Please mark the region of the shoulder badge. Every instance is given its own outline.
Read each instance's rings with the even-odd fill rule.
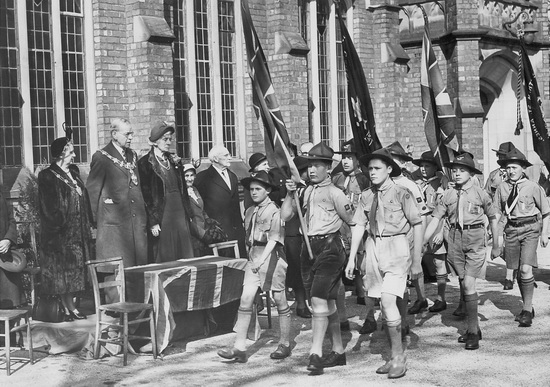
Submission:
[[[406,199],[410,199],[410,197],[411,197],[409,193],[408,192],[405,196]]]
[[[422,202],[422,199],[419,197],[417,197],[416,200],[419,204],[420,203]]]

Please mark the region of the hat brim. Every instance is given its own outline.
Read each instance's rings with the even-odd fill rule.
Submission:
[[[332,158],[320,156],[313,155],[309,155],[305,156],[303,155],[300,157],[302,157],[310,161],[323,161],[330,162],[337,161]]]
[[[335,154],[352,154],[356,155],[359,153],[355,151],[334,151]]]
[[[388,164],[392,166],[392,172],[390,173],[390,177],[396,177],[400,175],[401,173],[401,169],[397,163],[392,158],[385,155],[373,153],[371,153],[360,157],[360,162],[364,165],[368,167],[369,162],[376,159],[381,160]]]
[[[248,172],[254,172],[254,168],[260,164],[261,163],[267,160],[267,157],[265,157],[256,162],[254,166],[250,168]]]
[[[439,167],[438,165],[434,160],[422,159],[416,159],[412,160],[412,162],[413,164],[420,167],[422,162],[426,162],[435,165],[438,169],[439,171]]]
[[[252,182],[256,182],[262,185],[262,186],[266,186],[270,188],[274,191],[278,190],[280,188],[279,187],[260,179],[250,176],[252,177],[248,177],[244,178],[240,181],[244,188],[245,188],[250,191],[250,185]]]
[[[444,166],[448,168],[459,167],[465,167],[475,174],[482,174],[482,172],[476,168],[469,165],[465,163],[455,162],[449,162],[444,164]]]
[[[517,159],[503,159],[501,160],[497,160],[497,162],[501,167],[505,167],[509,164],[512,163],[516,163],[522,165],[523,168],[526,168],[531,166],[534,165],[527,160]]]
[[[150,141],[153,143],[159,140],[165,133],[170,132],[175,133],[175,128],[171,126],[167,126],[154,140],[150,135],[149,140]]]
[[[413,157],[411,157],[411,156],[399,153],[391,153],[391,151],[389,152],[393,155],[392,156],[398,157],[402,159],[407,162],[413,161]]]

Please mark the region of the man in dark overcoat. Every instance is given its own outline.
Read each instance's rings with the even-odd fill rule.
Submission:
[[[239,244],[240,257],[247,257],[244,240],[245,238],[245,232],[240,207],[238,187],[238,178],[233,172],[229,170],[231,156],[227,148],[223,146],[214,146],[210,151],[208,156],[211,162],[211,166],[207,169],[197,174],[195,181],[195,185],[203,199],[204,203],[204,209],[208,216],[215,219],[219,222],[228,236],[229,240],[238,240]]]
[[[112,141],[93,155],[87,185],[93,215],[93,219],[97,226],[96,247],[96,260],[102,260],[119,256],[123,258],[124,267],[128,267],[147,264],[147,218],[144,200],[142,195],[137,166],[138,157],[135,151],[129,148],[133,137],[132,127],[129,121],[125,119],[114,119],[110,125]],[[129,295],[132,290],[128,289]]]

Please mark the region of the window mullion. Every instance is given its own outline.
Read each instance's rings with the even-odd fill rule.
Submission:
[[[186,76],[188,87],[189,97],[193,103],[189,110],[189,127],[193,128],[190,132],[190,142],[191,156],[194,158],[199,158],[200,156],[198,125],[197,92],[197,83],[196,85],[197,72],[195,64],[196,59],[195,48],[195,20],[194,15],[195,13],[193,1],[189,1],[177,0],[182,2],[182,4],[185,8],[184,13],[186,17],[186,25],[187,29],[186,40],[187,40],[186,53],[188,60],[186,68],[187,72]]]
[[[316,106],[311,115],[312,123],[312,139],[315,144],[319,142],[321,138],[320,129],[320,94],[319,85],[320,81],[319,76],[319,58],[317,24],[317,2],[308,2],[310,21],[309,20],[311,42],[310,43],[310,52],[309,52],[311,67],[310,71],[311,73],[311,97],[313,102]]]
[[[220,44],[218,18],[218,4],[217,0],[211,0],[209,5],[210,9],[210,15],[209,19],[210,29],[210,46],[211,64],[210,69],[212,104],[212,139],[214,145],[223,143],[222,97],[220,65],[220,54],[219,50]]]
[[[235,117],[237,125],[236,135],[238,136],[238,142],[239,146],[237,152],[240,153],[232,156],[244,158],[247,149],[246,142],[246,134],[245,130],[246,126],[245,101],[245,80],[244,53],[245,49],[243,41],[242,25],[241,0],[235,0],[234,10],[235,20],[235,42],[236,68],[235,87],[236,93],[235,97],[236,105]]]
[[[98,135],[97,131],[98,125],[96,90],[95,66],[94,43],[93,39],[94,33],[93,16],[93,9],[92,2],[90,1],[83,0],[84,10],[83,9],[84,21],[84,51],[86,86],[86,92],[88,111],[87,117],[89,152],[88,156],[93,154],[98,148]]]
[[[330,104],[329,110],[330,114],[330,138],[329,145],[334,149],[339,149],[338,139],[339,137],[339,116],[338,118],[339,109],[337,88],[338,82],[338,75],[337,66],[338,68],[336,48],[337,49],[336,41],[335,4],[331,5],[332,9],[328,21],[328,49],[330,76],[329,86]]]
[[[54,64],[53,69],[54,91],[55,99],[55,119],[56,127],[54,131],[57,137],[65,136],[61,125],[65,122],[64,99],[63,69],[61,35],[62,37],[61,31],[60,6],[59,1],[52,0],[51,5],[52,41],[52,43]]]
[[[17,27],[19,51],[20,81],[20,91],[23,101],[27,102],[22,104],[21,111],[22,143],[23,157],[23,165],[34,171],[33,149],[32,138],[31,99],[30,85],[29,62],[29,53],[27,27],[27,10],[24,2],[16,2]]]

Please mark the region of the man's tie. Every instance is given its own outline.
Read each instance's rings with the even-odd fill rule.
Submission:
[[[225,169],[223,170],[222,171],[222,176],[224,180],[229,188],[230,190],[231,188],[231,183],[226,169]]]
[[[380,198],[379,195],[380,195],[378,190],[376,190],[371,209],[371,219],[372,217],[371,231],[374,236],[381,236],[385,228],[384,210],[384,206],[379,203]]]
[[[517,182],[513,183],[512,184],[512,188],[510,192],[509,196],[506,202],[505,211],[506,214],[509,219],[511,215],[511,213],[517,203],[518,197],[518,186]]]
[[[251,219],[251,221],[248,232],[249,232],[248,239],[250,247],[251,246],[253,245],[254,241],[254,230],[256,222],[257,215],[259,207],[260,206],[256,206],[253,212]]]
[[[461,188],[457,188],[457,222],[461,229],[463,229],[464,223],[464,210],[461,199],[462,193],[463,192]]]

